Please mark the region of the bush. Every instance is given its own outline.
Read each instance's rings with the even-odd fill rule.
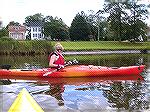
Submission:
[[[35,55],[40,54],[38,55],[45,54],[43,55],[47,54],[52,51],[52,46],[50,42],[48,41],[15,41],[17,40],[12,41],[8,40],[10,41],[4,40],[5,41],[1,40],[0,41],[0,54],[5,54],[20,55]]]
[[[0,40],[5,41],[11,41],[15,40],[6,36],[2,37],[1,36]]]

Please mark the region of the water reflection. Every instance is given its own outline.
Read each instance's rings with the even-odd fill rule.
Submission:
[[[126,54],[122,55],[118,54],[115,54],[111,55],[81,55],[65,56],[66,61],[76,59],[79,61],[79,64],[83,64],[88,65],[88,64],[92,65],[105,66],[125,66],[141,64],[145,64],[149,66],[150,60],[150,55],[146,54]],[[8,64],[12,65],[12,68],[18,68],[26,66],[24,65],[29,65],[34,67],[38,66],[39,67],[48,67],[48,62],[47,57],[49,56],[44,55],[42,56],[0,56],[0,64]]]
[[[75,110],[86,111],[86,109],[92,110],[96,110],[100,111],[110,109],[116,109],[114,108],[121,109],[129,110],[138,109],[148,109],[149,107],[149,103],[146,99],[145,94],[146,87],[144,85],[144,78],[139,75],[135,76],[134,74],[134,76],[130,76],[110,77],[102,77],[96,78],[98,77],[86,78],[43,78],[43,79],[32,77],[9,77],[9,80],[11,80],[10,86],[14,84],[17,85],[18,90],[17,94],[21,88],[26,87],[29,91],[32,96],[38,100],[39,104],[46,108],[47,112],[48,112],[50,108],[52,108],[54,104],[50,101],[51,97],[55,98],[57,101],[58,106],[59,106]],[[8,77],[3,77],[3,79],[8,79]],[[46,100],[47,103],[43,102]],[[24,81],[21,83],[22,79]],[[7,84],[3,84],[1,85],[5,85]],[[13,91],[13,89],[10,90]],[[5,93],[5,91],[2,92]],[[27,81],[26,83],[24,82]]]
[[[58,100],[58,104],[59,106],[63,106],[64,105],[64,101],[62,96],[62,92],[63,93],[65,88],[63,83],[59,83],[53,84],[54,83],[50,84],[49,82],[50,89],[44,92],[46,95],[50,95],[54,97]]]
[[[112,67],[113,66],[117,66],[117,67],[134,65],[145,64],[148,62],[148,59],[150,56],[142,54],[135,54],[137,55],[133,54],[127,54],[121,55],[118,54],[114,55],[92,55],[88,58],[85,58],[85,56],[81,57],[83,58],[79,57],[79,62],[83,64],[93,64],[103,66],[108,66]]]
[[[104,95],[104,97],[106,97],[107,98],[109,103],[110,103],[112,108],[123,109],[131,111],[134,110],[139,110],[148,109],[149,107],[149,100],[148,102],[145,98],[145,92],[142,90],[145,89],[145,88],[141,82],[140,81],[136,81],[131,83],[127,82],[115,82],[112,84],[111,85],[109,90],[105,90],[103,91]]]

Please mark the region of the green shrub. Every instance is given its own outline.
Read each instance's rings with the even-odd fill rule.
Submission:
[[[46,41],[15,41],[17,40],[10,41],[4,40],[0,40],[0,49],[1,47],[0,52],[2,54],[6,54],[21,55],[30,55],[43,54],[47,54],[52,51],[52,47],[50,42]]]
[[[2,41],[11,41],[15,40],[6,36],[2,37],[0,39]]]

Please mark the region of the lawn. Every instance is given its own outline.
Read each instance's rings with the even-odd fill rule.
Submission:
[[[61,41],[60,43],[63,45],[66,51],[69,50],[67,51],[74,50],[78,51],[83,50],[124,50],[128,49],[130,50],[134,49],[132,50],[137,49],[141,50],[144,49],[150,49],[150,42],[143,42],[135,43],[125,42],[109,41],[78,41],[74,42],[68,41]],[[52,42],[52,46],[53,45],[57,42]]]

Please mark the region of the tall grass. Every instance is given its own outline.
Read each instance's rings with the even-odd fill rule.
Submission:
[[[10,40],[12,41],[5,40],[7,41],[3,40],[0,40],[0,54],[11,55],[38,55],[36,54],[42,55],[47,54],[52,51],[52,46],[50,42],[46,41],[20,41]]]

